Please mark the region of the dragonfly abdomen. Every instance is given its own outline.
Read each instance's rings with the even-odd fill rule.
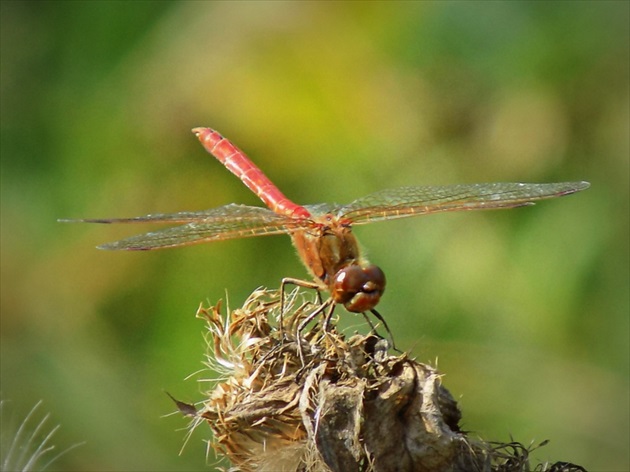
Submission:
[[[310,218],[310,213],[304,207],[296,204],[287,198],[267,176],[237,147],[218,132],[208,128],[194,128],[193,132],[198,138],[206,150],[216,158],[231,172],[235,175],[273,211],[279,214],[297,218]]]

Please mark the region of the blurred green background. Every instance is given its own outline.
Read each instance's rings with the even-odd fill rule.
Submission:
[[[359,227],[356,232],[369,255],[388,275],[388,290],[379,306],[401,346],[423,362],[436,362],[464,412],[463,428],[488,440],[552,441],[532,455],[536,460],[571,461],[593,470],[629,470],[629,89],[629,3],[624,1],[572,2],[44,2],[1,2],[1,268],[2,398],[9,403],[2,422],[6,429],[41,398],[53,424],[62,425],[53,440],[61,449],[83,441],[87,442],[54,463],[51,470],[207,470],[204,441],[211,431],[203,424],[179,456],[187,421],[179,416],[162,417],[175,409],[164,390],[189,403],[201,399],[209,371],[185,378],[202,367],[204,324],[193,316],[199,303],[227,298],[235,308],[258,286],[277,287],[281,277],[306,275],[286,236],[258,238],[147,253],[98,252],[93,246],[154,227],[61,225],[56,218],[129,216],[210,208],[230,203],[259,204],[255,196],[201,148],[189,129],[197,125],[216,128],[247,152],[288,195],[299,203],[347,202],[374,191],[395,186],[500,181],[590,180],[592,188],[576,195],[510,211],[442,214]],[[361,317],[345,314],[342,321],[349,331],[366,329]]]

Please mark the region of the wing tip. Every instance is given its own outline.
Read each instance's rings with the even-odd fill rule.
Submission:
[[[592,185],[587,181],[579,181],[575,182],[571,182],[567,183],[567,188],[564,190],[559,192],[558,196],[562,196],[571,194],[588,189]]]
[[[100,250],[111,251],[117,250],[132,251],[143,251],[150,250],[156,248],[144,247],[124,246],[119,244],[115,242],[116,243],[107,243],[96,246],[96,248]]]
[[[109,224],[119,222],[114,219],[95,219],[73,218],[61,218],[56,220],[57,222],[62,223],[90,223]]]
[[[104,243],[106,244],[97,245],[96,248],[100,250],[115,250],[120,249],[122,248],[118,248],[116,244],[112,243]]]

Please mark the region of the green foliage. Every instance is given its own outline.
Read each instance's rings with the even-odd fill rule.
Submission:
[[[591,181],[591,190],[528,208],[478,214],[447,214],[365,226],[356,231],[371,260],[386,271],[389,287],[379,307],[403,349],[410,348],[420,360],[438,359],[449,390],[461,398],[465,427],[489,439],[552,440],[537,459],[567,460],[594,470],[628,468],[629,277],[628,230],[628,2],[61,2],[2,2],[0,6],[2,103],[0,113],[2,298],[2,394],[27,407],[42,398],[64,426],[57,437],[60,444],[86,443],[58,460],[64,470],[206,470],[204,438],[211,433],[199,428],[180,457],[184,420],[159,417],[174,410],[163,389],[192,404],[204,387],[184,378],[202,366],[202,325],[193,317],[199,302],[229,297],[230,306],[239,306],[257,286],[277,287],[282,276],[306,276],[286,237],[260,238],[161,252],[125,254],[98,252],[93,246],[146,229],[59,225],[56,218],[125,216],[210,208],[230,203],[258,204],[256,198],[203,150],[189,130],[195,126],[214,126],[248,153],[288,195],[299,203],[346,202],[383,188],[410,185],[503,181]],[[344,314],[341,323],[364,330],[361,316]]]

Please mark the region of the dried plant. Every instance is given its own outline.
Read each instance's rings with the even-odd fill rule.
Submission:
[[[46,414],[37,423],[36,413],[42,402],[41,400],[35,404],[23,420],[16,427],[8,423],[12,422],[7,416],[5,400],[0,400],[1,430],[2,439],[1,443],[0,468],[1,472],[27,472],[37,470],[44,470],[60,457],[81,444],[76,444],[53,455],[56,447],[49,442],[60,427],[58,424],[47,432],[46,423],[50,415]],[[42,463],[46,459],[46,463]]]
[[[345,336],[334,328],[324,331],[319,321],[303,332],[297,332],[297,326],[322,302],[305,300],[303,293],[297,289],[284,300],[283,317],[280,317],[280,295],[277,291],[259,290],[251,295],[242,307],[221,315],[221,305],[198,309],[198,317],[207,321],[207,366],[218,375],[201,408],[175,401],[181,412],[192,418],[191,430],[207,421],[214,433],[211,446],[231,461],[234,471],[357,471],[374,472],[403,471],[494,471],[499,472],[530,471],[528,456],[531,449],[518,443],[496,444],[470,439],[458,426],[461,414],[456,402],[442,383],[440,374],[432,367],[415,361],[406,354],[389,355],[387,341],[376,334]],[[584,469],[568,463],[538,465],[535,471],[576,472]]]

